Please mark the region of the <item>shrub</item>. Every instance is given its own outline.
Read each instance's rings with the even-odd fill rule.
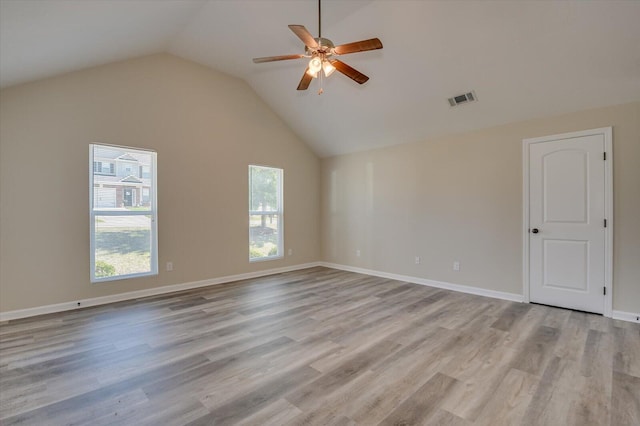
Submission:
[[[270,256],[274,256],[278,254],[278,248],[277,246],[273,246],[269,251],[268,255]]]
[[[251,247],[250,250],[250,258],[258,258],[263,256],[263,252],[257,248],[255,247]]]
[[[112,276],[116,274],[115,268],[114,266],[103,261],[96,261],[95,268],[95,276],[99,278],[102,277],[107,277]]]

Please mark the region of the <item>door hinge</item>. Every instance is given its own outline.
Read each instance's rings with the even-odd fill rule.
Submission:
[[[604,226],[606,229],[607,225],[607,220],[605,217],[604,222]]]
[[[606,152],[603,152],[603,160],[607,161],[606,160]]]
[[[603,287],[603,294],[606,295],[606,287]]]

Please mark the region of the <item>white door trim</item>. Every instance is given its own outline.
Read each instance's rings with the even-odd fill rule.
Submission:
[[[604,139],[606,156],[605,167],[605,216],[607,220],[607,226],[605,230],[605,285],[606,291],[603,316],[612,318],[613,252],[613,162],[612,127],[605,127],[596,129],[560,134],[536,138],[523,139],[523,222],[522,226],[523,256],[523,302],[530,303],[529,262],[529,146],[534,143],[546,142],[559,139],[565,139],[595,135],[603,135]]]

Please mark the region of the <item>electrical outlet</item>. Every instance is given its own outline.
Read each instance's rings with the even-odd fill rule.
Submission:
[[[291,249],[292,248],[288,249],[288,254],[290,257],[293,253],[293,250]]]
[[[173,263],[171,262],[167,262],[166,265],[166,271],[172,271],[173,269]]]
[[[361,252],[358,248],[358,250],[356,250],[356,256],[359,257],[361,256]]]
[[[421,260],[420,256],[415,256],[415,263],[416,265],[421,264]]]
[[[460,271],[460,262],[458,261],[454,261],[453,264],[453,270],[456,271]]]

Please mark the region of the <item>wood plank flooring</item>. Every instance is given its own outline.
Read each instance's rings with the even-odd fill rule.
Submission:
[[[640,425],[640,325],[611,320],[604,317],[537,305],[514,303],[319,267],[156,297],[7,322],[0,325],[0,424],[5,425],[114,425],[494,425]]]

